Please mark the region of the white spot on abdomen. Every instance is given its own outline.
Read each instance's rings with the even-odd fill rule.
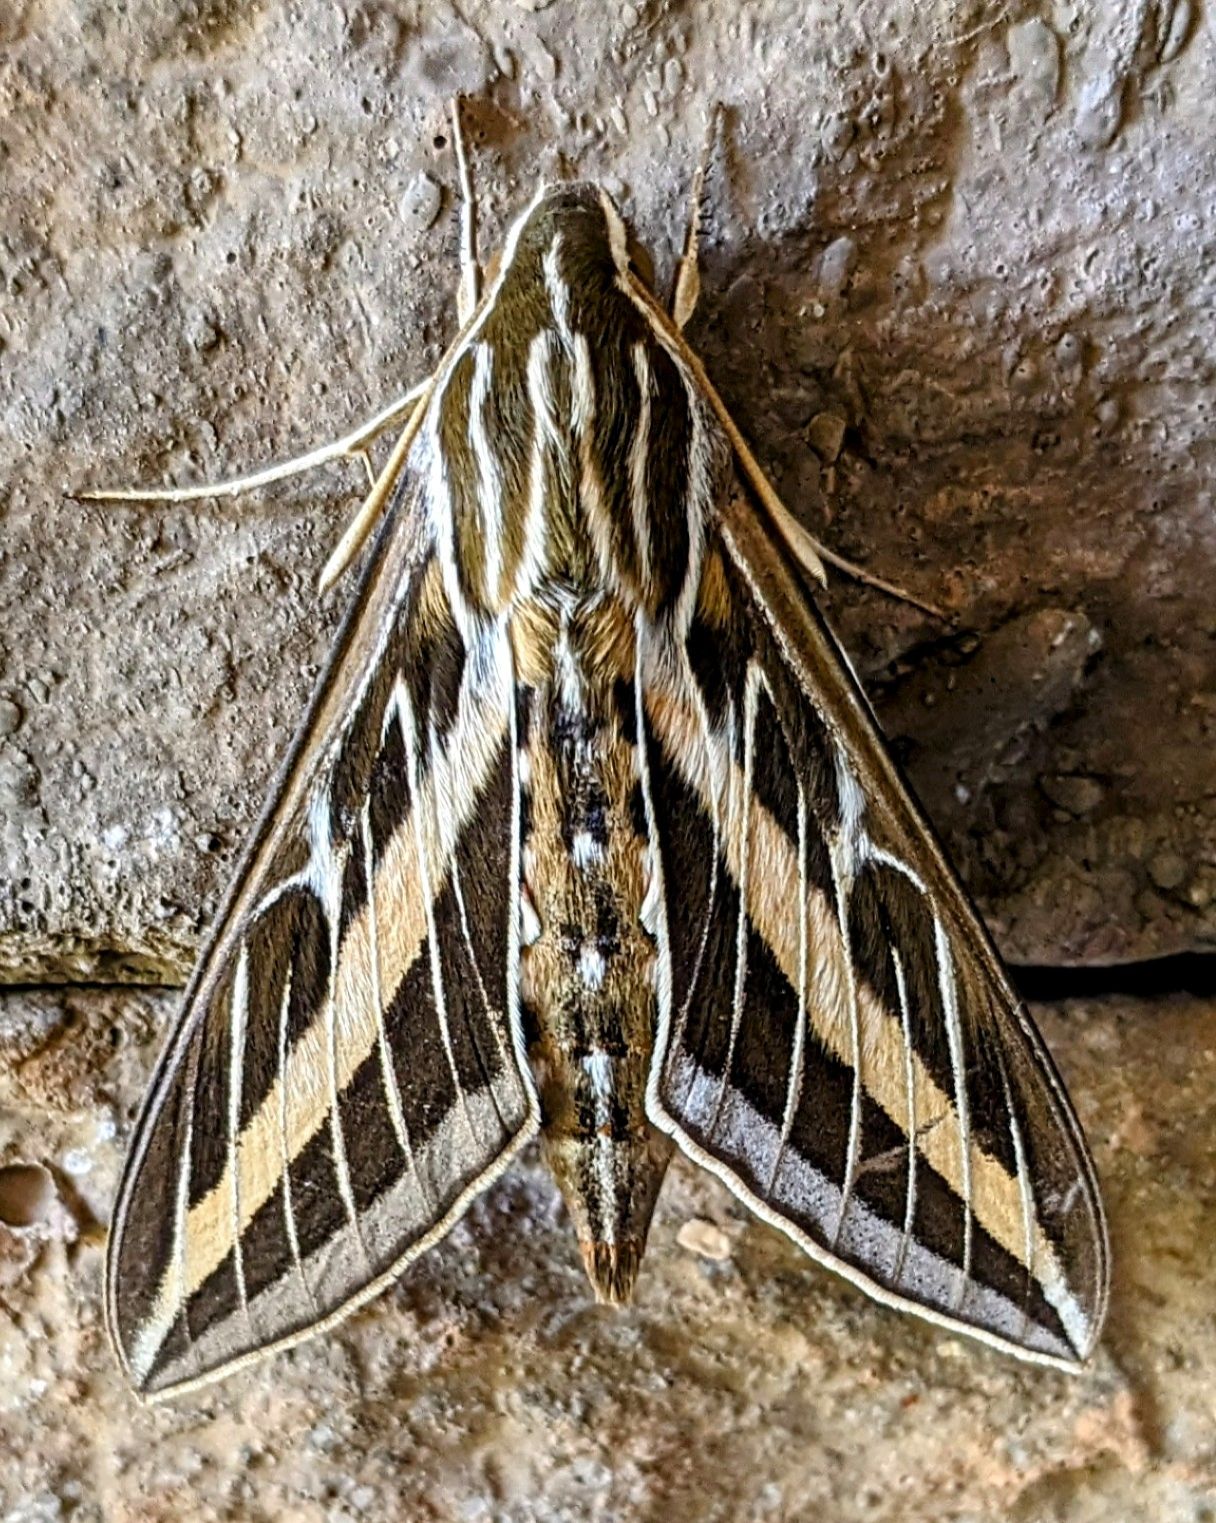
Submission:
[[[579,831],[573,837],[571,844],[571,856],[576,867],[585,870],[602,861],[604,853],[602,845],[589,832]]]
[[[608,1053],[601,1051],[593,1051],[582,1059],[582,1064],[597,1097],[606,1099],[614,1093],[614,1079],[612,1061]]]
[[[593,942],[584,942],[579,955],[579,970],[584,984],[589,990],[596,991],[602,986],[606,972],[606,964],[603,954]]]

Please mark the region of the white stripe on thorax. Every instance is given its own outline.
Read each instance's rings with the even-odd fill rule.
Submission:
[[[648,464],[650,444],[651,409],[651,371],[645,344],[639,343],[632,345],[631,356],[639,393],[638,416],[629,455],[630,494],[634,536],[641,579],[645,587],[649,587],[652,573],[650,527],[652,514],[648,494]]]
[[[546,187],[542,182],[529,204],[510,230],[494,282],[483,297],[480,310],[468,329],[463,342],[451,352],[435,378],[431,399],[419,438],[421,458],[427,462],[429,525],[435,536],[444,578],[444,587],[456,624],[467,644],[472,632],[473,619],[460,586],[453,537],[453,505],[447,466],[438,425],[447,401],[448,389],[457,367],[470,348],[478,345],[479,336],[495,307],[504,284],[512,268],[521,234],[532,212],[546,193]]]
[[[527,365],[527,386],[533,414],[533,426],[529,465],[529,490],[522,559],[516,578],[516,597],[526,596],[543,572],[547,558],[548,525],[546,493],[546,458],[548,451],[561,450],[561,436],[557,422],[551,374],[553,334],[546,328],[534,336],[530,344]]]
[[[502,474],[499,461],[487,433],[485,411],[493,380],[493,352],[489,344],[482,342],[473,346],[474,370],[470,399],[469,426],[469,442],[477,465],[478,503],[480,509],[483,562],[483,602],[490,609],[498,607],[501,586],[505,529]]]
[[[622,581],[613,550],[610,518],[604,496],[600,467],[594,453],[594,431],[597,403],[590,347],[587,335],[574,332],[571,324],[569,288],[560,271],[561,235],[556,233],[542,260],[546,287],[559,335],[571,358],[571,422],[578,449],[579,502],[584,514],[588,534],[595,551],[601,574],[611,589],[619,590]]]

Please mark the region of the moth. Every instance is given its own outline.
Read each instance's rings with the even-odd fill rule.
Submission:
[[[669,314],[610,196],[589,183],[540,188],[514,226],[483,290],[467,164],[457,135],[464,198],[460,330],[431,377],[355,435],[291,465],[223,486],[125,496],[186,497],[242,488],[356,449],[387,424],[409,418],[332,570],[379,526],[331,657],[195,971],[134,1131],[109,1235],[104,1310],[127,1379],[148,1399],[181,1392],[338,1323],[433,1246],[535,1137],[561,1189],[596,1297],[624,1303],[634,1290],[656,1196],[673,1148],[710,1171],[753,1213],[877,1300],[1041,1363],[1074,1368],[1095,1346],[1107,1304],[1108,1248],[1094,1168],[1062,1084],[982,925],[890,757],[862,691],[814,602],[822,556],[768,484],[682,333],[697,296],[696,210]]]

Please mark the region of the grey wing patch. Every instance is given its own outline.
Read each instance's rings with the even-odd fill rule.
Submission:
[[[537,1128],[537,1102],[517,1036],[518,785],[511,653],[505,634],[488,628],[460,636],[447,610],[432,563],[421,568],[399,621],[254,888],[247,917],[203,962],[140,1119],[116,1210],[107,1267],[107,1313],[113,1339],[132,1384],[149,1396],[178,1391],[330,1325],[377,1292],[450,1227]]]
[[[645,694],[644,791],[663,881],[680,887],[662,896],[659,1042],[649,1097],[653,1121],[803,1248],[877,1297],[1030,1357],[1072,1364],[1092,1349],[1104,1312],[1108,1269],[1101,1209],[1085,1144],[1051,1062],[924,826],[914,813],[829,639],[760,529],[732,526],[711,556],[706,590],[682,651],[673,653],[657,630],[640,672]],[[818,643],[788,638],[798,619],[809,625]],[[875,776],[875,747],[887,769]]]

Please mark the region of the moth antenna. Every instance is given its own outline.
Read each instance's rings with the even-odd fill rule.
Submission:
[[[709,112],[705,137],[690,188],[689,215],[683,253],[678,269],[672,305],[672,317],[678,329],[683,330],[695,310],[700,292],[699,255],[699,239],[704,183],[724,115],[722,102],[715,102]]]
[[[349,434],[302,455],[242,477],[184,487],[143,487],[65,491],[64,496],[70,500],[104,502],[179,502],[235,496],[311,470],[337,459],[361,457],[368,464],[366,446],[381,433],[410,414],[423,396],[429,392],[431,382],[429,378],[412,388]]]
[[[462,97],[456,94],[450,102],[450,115],[461,197],[460,236],[460,255],[461,271],[458,295],[458,319],[462,326],[467,321],[475,308],[481,292],[482,274],[477,255],[477,231],[476,200],[463,132],[461,116]]]

